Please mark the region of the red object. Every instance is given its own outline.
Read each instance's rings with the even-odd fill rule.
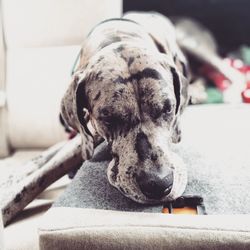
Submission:
[[[231,84],[231,83],[225,76],[209,65],[206,65],[201,68],[201,73],[204,75],[213,82],[218,89],[222,91],[226,90]],[[250,103],[250,66],[248,65],[244,65],[242,61],[238,59],[234,59],[226,58],[225,61],[226,62],[232,67],[238,70],[243,74],[246,76],[247,86],[246,84],[246,89],[241,93],[243,101],[243,102],[248,103]]]
[[[242,93],[242,98],[244,103],[250,103],[250,83],[249,81],[246,88]]]

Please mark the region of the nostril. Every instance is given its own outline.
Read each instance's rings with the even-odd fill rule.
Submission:
[[[156,153],[152,153],[151,155],[151,159],[152,161],[156,161],[158,158],[157,154]]]
[[[143,194],[147,196],[149,198],[156,199],[160,199],[164,196],[168,195],[171,191],[173,183],[173,172],[171,171],[163,178],[162,178],[155,174],[149,173],[144,171],[140,171],[142,172],[137,176],[137,182]]]

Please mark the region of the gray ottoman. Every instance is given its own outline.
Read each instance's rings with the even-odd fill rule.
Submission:
[[[40,228],[40,245],[41,249],[141,249],[188,249],[199,248],[206,249],[217,248],[238,249],[246,247],[250,249],[250,198],[248,191],[250,187],[250,107],[246,105],[233,106],[227,105],[214,105],[209,106],[201,106],[189,107],[183,117],[183,139],[181,144],[173,146],[173,150],[182,156],[188,167],[188,183],[185,194],[200,195],[204,198],[206,208],[208,215],[204,216],[180,215],[167,215],[161,214],[162,206],[151,206],[138,204],[125,197],[108,183],[106,172],[108,161],[110,157],[105,143],[98,147],[92,160],[85,162],[66,191],[57,201],[44,218],[44,221]]]

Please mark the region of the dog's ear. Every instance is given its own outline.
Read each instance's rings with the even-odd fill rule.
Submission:
[[[188,103],[189,98],[188,97],[188,86],[189,82],[187,78],[183,75],[183,73],[177,70],[174,66],[170,66],[170,68],[173,78],[174,91],[176,100],[176,109],[175,111],[176,115],[174,124],[173,129],[172,140],[175,144],[176,143],[180,142],[181,138],[181,131],[179,121],[180,115],[183,111],[185,107]]]
[[[82,140],[82,156],[84,160],[91,158],[94,148],[93,136],[88,128],[87,124],[89,120],[88,105],[88,101],[85,94],[85,83],[84,76],[82,75],[75,74],[71,83],[62,100],[61,105],[61,114],[64,121],[67,125],[80,133]]]
[[[161,53],[160,55],[161,59],[161,63],[164,68],[169,71],[169,68],[173,78],[173,85],[176,102],[176,106],[175,113],[177,114],[182,112],[188,101],[188,77],[184,76],[184,74],[186,75],[187,74],[185,64],[180,61],[179,63],[184,67],[181,67],[181,68],[176,65],[175,61],[170,55]]]
[[[61,119],[63,122],[63,126],[69,130],[77,130],[76,124],[73,107],[74,94],[77,82],[77,81],[76,77],[73,77],[72,81],[66,92],[63,97],[61,101],[61,110],[60,115]]]
[[[181,72],[177,71],[175,67],[170,66],[170,68],[173,78],[174,92],[176,100],[176,108],[175,112],[177,115],[179,111],[181,114],[183,110],[187,103],[188,99],[188,94],[187,90],[188,86],[188,80]]]
[[[180,78],[175,68],[174,67],[170,67],[171,72],[173,77],[174,93],[175,93],[176,105],[175,114],[177,114],[179,110],[181,97],[181,87]]]

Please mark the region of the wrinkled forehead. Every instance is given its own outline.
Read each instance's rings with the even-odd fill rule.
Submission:
[[[122,113],[129,109],[134,112],[138,112],[138,104],[136,92],[132,82],[121,83],[121,79],[124,74],[117,74],[113,73],[113,69],[105,69],[109,71],[104,73],[101,81],[96,81],[92,83],[86,87],[86,92],[91,109],[94,112],[101,109],[100,108],[108,110],[110,109],[113,113],[116,109],[116,111]]]
[[[162,64],[158,57],[141,49],[130,48],[130,49],[124,47],[124,45],[120,45],[120,47],[116,48],[106,56],[100,56],[91,67],[87,77],[86,92],[89,97],[89,100],[91,107],[101,106],[104,107],[113,106],[114,109],[122,111],[125,109],[131,109],[135,112],[139,112],[140,105],[147,105],[145,104],[160,102],[164,99],[173,99],[174,96],[173,77],[169,68]]]

